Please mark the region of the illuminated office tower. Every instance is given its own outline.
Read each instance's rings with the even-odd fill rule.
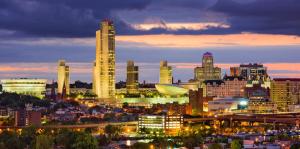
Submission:
[[[221,78],[221,68],[215,67],[214,66],[213,55],[209,52],[207,52],[203,54],[202,63],[202,67],[196,67],[194,70],[194,76],[196,81],[202,82],[206,80],[220,80]]]
[[[97,98],[115,98],[115,31],[114,26],[112,21],[109,20],[105,20],[101,22],[101,24],[100,29],[96,31],[96,58],[94,66],[93,75],[93,84],[93,89],[94,93],[99,97]]]
[[[139,86],[138,77],[138,66],[136,66],[134,65],[134,61],[129,60],[128,62],[127,60],[127,73],[126,88],[128,93],[131,94],[138,93],[138,84]]]
[[[168,66],[168,62],[166,61],[161,61],[160,64],[160,76],[159,83],[162,84],[172,84],[172,67],[170,66]]]
[[[58,68],[57,73],[58,71],[58,76],[57,80],[58,88],[57,93],[61,95],[64,94],[69,95],[70,91],[70,84],[69,86],[70,82],[69,71],[69,66],[67,66],[64,60],[59,60],[58,63]]]

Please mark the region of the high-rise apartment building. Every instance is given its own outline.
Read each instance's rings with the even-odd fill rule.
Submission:
[[[289,105],[300,104],[300,78],[275,78],[272,80],[271,87],[271,93],[270,93],[272,101],[276,103],[279,110],[282,111],[287,111]]]
[[[101,22],[101,24],[100,29],[96,31],[96,59],[94,64],[93,77],[93,89],[94,93],[99,97],[97,98],[115,98],[115,31],[114,26],[112,21],[108,20],[105,20]]]
[[[57,73],[58,71],[57,84],[58,86],[57,93],[61,95],[64,94],[69,95],[70,93],[70,83],[69,70],[69,66],[67,66],[65,61],[63,60],[59,60],[58,63],[58,68]]]
[[[166,61],[161,61],[160,64],[160,76],[159,83],[162,84],[172,84],[172,67],[170,66],[168,66],[168,62]]]
[[[127,91],[129,94],[133,94],[138,93],[138,87],[139,83],[138,76],[138,66],[136,66],[134,65],[134,61],[130,60],[128,61],[127,62],[127,72],[126,87]]]
[[[217,80],[221,79],[221,68],[215,67],[214,66],[214,62],[212,53],[208,52],[207,52],[203,54],[202,63],[202,67],[196,67],[194,70],[194,79],[199,82],[201,83],[202,82],[205,80]]]

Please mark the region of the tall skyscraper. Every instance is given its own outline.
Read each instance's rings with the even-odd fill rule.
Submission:
[[[194,76],[196,81],[203,82],[205,80],[217,80],[221,79],[221,68],[215,67],[214,68],[214,64],[213,55],[209,52],[207,52],[203,54],[202,61],[202,67],[196,67],[194,70]]]
[[[99,97],[97,98],[115,98],[115,31],[114,26],[112,21],[108,20],[105,20],[101,22],[101,24],[100,29],[96,31],[96,59],[94,64],[93,77],[93,89],[94,93]]]
[[[138,84],[139,86],[138,77],[138,66],[136,66],[134,65],[134,61],[130,60],[128,61],[127,62],[127,73],[126,88],[128,93],[131,94],[138,93]]]
[[[65,60],[59,60],[58,63],[58,71],[57,69],[58,75],[57,80],[58,88],[57,93],[61,95],[64,94],[69,95],[70,91],[70,84],[69,86],[70,82],[69,71],[69,66],[66,65]]]
[[[168,66],[168,62],[166,61],[160,61],[160,76],[159,83],[162,84],[172,84],[172,67],[170,66]]]

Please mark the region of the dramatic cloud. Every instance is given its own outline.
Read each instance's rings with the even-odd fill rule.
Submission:
[[[296,36],[279,35],[259,34],[255,34],[244,33],[240,34],[220,35],[149,35],[127,36],[117,36],[116,40],[118,41],[129,42],[142,43],[141,46],[165,47],[174,48],[198,48],[215,47],[238,46],[281,46],[300,45],[300,37]]]
[[[227,34],[247,32],[260,33],[277,34],[300,35],[299,27],[300,23],[299,12],[300,14],[300,1],[296,0],[287,0],[283,2],[279,0],[202,0],[125,0],[127,1],[113,0],[108,1],[94,0],[85,1],[81,0],[1,0],[0,5],[0,37],[8,37],[7,32],[14,37],[26,36],[47,37],[93,37],[98,26],[99,21],[106,18],[113,19],[117,28],[117,33],[121,35],[154,34]],[[149,23],[149,20],[156,20],[155,23]]]
[[[220,0],[210,9],[222,13],[223,13],[227,16],[227,20],[230,24],[232,31],[262,33],[277,34],[300,35],[300,28],[299,30],[300,22],[300,5],[300,0],[256,0],[252,2],[248,3],[241,3],[231,0]]]

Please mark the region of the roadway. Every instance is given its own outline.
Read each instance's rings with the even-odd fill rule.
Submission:
[[[38,126],[38,128],[51,128],[55,129],[66,128],[74,129],[89,128],[105,128],[105,126],[110,125],[124,126],[128,127],[132,127],[132,126],[136,127],[138,124],[138,122],[136,121],[133,121],[129,122],[108,122],[93,124],[83,124],[67,125],[46,125]],[[5,129],[9,128],[14,129],[24,128],[28,126],[0,126],[0,129]]]

